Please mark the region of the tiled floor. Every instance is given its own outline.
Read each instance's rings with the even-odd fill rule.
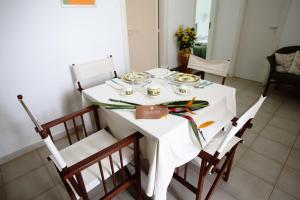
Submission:
[[[291,87],[283,86],[277,90],[270,88],[269,96],[253,123],[253,128],[245,133],[245,143],[239,146],[234,163],[234,167],[229,182],[222,182],[211,199],[220,200],[291,200],[300,199],[300,99],[299,90]],[[69,199],[53,165],[46,160],[48,153],[47,149],[41,148],[0,166],[0,200],[28,200],[26,199],[52,200],[56,199],[60,200]],[[263,88],[260,84],[246,80],[235,78],[229,78],[225,84],[237,88],[237,110],[239,115],[252,105],[259,96]],[[183,200],[196,198],[195,196],[176,181],[172,180],[171,184],[168,190],[168,199],[173,200],[178,199]],[[197,167],[192,167],[188,177],[192,183],[196,184],[197,178]],[[124,192],[115,199],[133,199],[132,195],[128,192]],[[55,143],[60,147],[67,145],[67,140],[63,139]],[[205,185],[205,192],[209,190],[209,185],[212,181],[213,175],[211,175]],[[213,76],[207,76],[207,79],[212,80],[221,81]]]

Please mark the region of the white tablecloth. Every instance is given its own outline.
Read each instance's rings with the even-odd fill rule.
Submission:
[[[145,191],[148,196],[154,196],[154,199],[162,200],[166,199],[167,189],[172,177],[175,168],[184,164],[196,157],[201,149],[187,120],[177,116],[170,115],[166,118],[157,120],[135,119],[135,110],[104,110],[102,113],[102,119],[104,118],[116,138],[123,138],[135,131],[139,131],[145,136],[146,142],[142,144],[143,152],[149,161],[150,165],[148,176],[147,186]],[[122,96],[119,91],[106,84],[101,85],[84,90],[83,95],[84,99],[90,102],[112,103],[107,99],[112,98],[132,102],[145,105],[151,105],[176,100],[190,100],[193,96],[200,100],[205,100],[209,102],[209,106],[200,110],[196,111],[196,115],[192,115],[198,125],[211,119],[216,123],[202,130],[207,141],[201,140],[203,145],[210,141],[219,130],[230,122],[230,121],[236,114],[236,110],[235,89],[218,84],[213,84],[203,89],[197,89],[190,86],[188,87],[191,91],[190,95],[186,96],[179,95],[174,92],[175,86],[167,84],[169,81],[161,79],[152,79],[155,84],[161,86],[161,95],[156,97],[149,97],[146,93],[146,87],[138,90],[131,96]]]

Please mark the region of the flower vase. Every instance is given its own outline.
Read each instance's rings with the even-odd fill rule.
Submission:
[[[187,64],[188,66],[189,57],[191,53],[191,49],[190,48],[186,48],[179,51],[179,57],[180,65],[185,73],[187,72]]]

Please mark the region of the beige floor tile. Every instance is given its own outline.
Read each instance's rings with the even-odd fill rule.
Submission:
[[[42,194],[52,188],[54,185],[45,167],[41,167],[11,182],[5,185],[5,190],[7,195],[7,199],[10,200],[21,200],[19,199],[25,200],[33,198],[38,196]]]
[[[300,112],[300,107],[299,98],[295,99],[297,100],[290,100],[286,99],[282,105],[280,106],[280,110],[289,110],[294,112],[295,111]]]
[[[270,199],[271,200],[295,200],[297,199],[284,192],[276,188],[275,188],[272,193]]]
[[[6,200],[6,197],[5,192],[3,187],[0,187],[0,199],[2,200]]]
[[[267,138],[280,143],[288,146],[292,146],[293,145],[296,138],[296,135],[292,134],[290,134],[287,130],[274,126],[270,124],[266,126],[260,134]]]
[[[117,195],[117,198],[115,198],[115,200],[118,199],[123,200],[132,200],[136,199],[134,198],[135,196],[133,195],[135,195],[134,191],[130,191],[130,192],[127,190]]]
[[[243,104],[248,106],[252,106],[255,102],[255,101],[258,99],[254,97],[250,97],[248,96],[242,95],[242,93],[236,95],[236,100],[238,104]]]
[[[261,94],[262,94],[263,90],[262,86],[256,85],[252,85],[246,88],[246,89],[241,91],[241,93],[242,95],[258,99]]]
[[[235,153],[234,158],[233,165],[237,165],[236,164],[244,154],[247,150],[247,147],[242,145],[239,145]]]
[[[275,100],[271,98],[268,97],[263,104],[261,108],[261,110],[272,113],[275,113],[276,111],[282,103],[282,101]]]
[[[250,107],[250,106],[242,104],[237,103],[237,112],[238,116],[240,116],[247,111]]]
[[[62,199],[63,200],[70,200],[70,198],[66,190],[64,185],[62,183],[57,185],[56,184],[56,189],[57,189]]]
[[[300,151],[295,149],[293,149],[290,154],[287,162],[286,165],[289,167],[299,171],[300,173]]]
[[[257,119],[264,122],[268,122],[270,121],[272,117],[272,113],[266,111],[260,110],[259,110],[255,117]]]
[[[236,81],[240,78],[236,77],[227,77],[225,83],[225,85]]]
[[[13,160],[1,166],[2,176],[3,174],[3,179],[4,183],[6,183],[15,179],[37,168],[42,166],[43,164],[41,159],[40,158],[40,157],[36,151],[33,151]]]
[[[251,149],[266,156],[275,160],[283,164],[286,160],[288,156],[290,149],[290,148],[277,142],[272,141],[263,137],[260,136],[256,138],[256,139],[252,145]]]
[[[295,134],[299,134],[298,133],[300,129],[300,122],[298,122],[283,118],[274,116],[271,120],[270,123],[271,124],[275,126],[279,127],[288,131]]]
[[[300,134],[297,138],[295,143],[294,146],[295,149],[300,150]]]
[[[174,179],[172,179],[171,183],[168,189],[167,199],[170,200],[180,200],[191,199],[195,199],[195,194],[191,192],[185,187],[180,183]],[[221,189],[219,184],[216,190],[213,194],[211,198],[213,200],[219,200],[220,198],[226,200],[236,200],[236,198],[235,198]],[[202,197],[203,200],[205,196],[206,196],[208,192],[215,177],[214,175],[209,175],[206,180],[204,185],[204,189]],[[195,187],[197,184],[198,178],[198,174],[191,171],[191,173],[188,173],[188,181],[190,181]],[[119,198],[123,199],[121,195]]]
[[[218,84],[219,80],[221,80],[221,77],[219,76],[217,76],[213,74],[206,73],[205,76],[205,80],[216,82],[217,82]]]
[[[253,126],[250,130],[255,133],[260,133],[266,125],[267,123],[267,122],[259,120],[255,118],[252,120],[252,122]]]
[[[221,186],[222,189],[229,193],[233,196],[240,200],[267,200],[269,197],[272,191],[273,186],[263,181],[257,177],[253,175],[238,167],[235,167],[232,172],[228,182],[223,182]]]
[[[273,100],[280,101],[282,102],[285,98],[284,94],[283,96],[279,91],[279,93],[275,90],[270,90],[270,92],[268,92],[267,96],[268,98]]]
[[[248,130],[248,131],[245,132],[242,138],[243,138],[244,142],[242,145],[246,147],[249,147],[253,142],[257,136],[258,135],[254,133]]]
[[[35,198],[32,199],[35,200],[61,200],[61,197],[57,188],[53,187],[55,188],[50,189],[52,190],[47,191],[39,196]]]
[[[237,166],[238,166],[247,171],[261,178],[272,185],[275,184],[280,174],[282,167],[282,165],[275,161],[255,152],[251,150],[248,150],[242,157],[239,161]]]
[[[282,172],[277,184],[277,187],[283,191],[288,193],[293,196],[299,199],[300,197],[300,172],[298,172],[286,166]]]
[[[299,110],[294,107],[292,108],[281,107],[276,111],[275,116],[291,120],[295,121],[300,122],[300,114]]]
[[[0,167],[0,188],[3,184],[3,179],[1,169]]]
[[[247,85],[241,85],[236,81],[235,81],[231,83],[227,83],[226,85],[231,87],[236,88],[236,90],[238,93],[247,87]]]
[[[250,86],[250,84],[253,82],[243,79],[239,79],[231,83],[228,83],[229,86],[234,87],[240,89],[245,89]]]
[[[54,183],[57,184],[62,183],[61,179],[53,163],[49,163],[45,165],[48,171],[48,172],[50,175]]]

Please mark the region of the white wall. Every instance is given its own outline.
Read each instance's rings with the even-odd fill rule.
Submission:
[[[195,12],[196,0],[168,0],[166,12],[167,12],[167,20],[166,24],[167,28],[167,36],[166,34],[167,40],[167,65],[172,68],[177,67],[178,65],[178,49],[176,41],[175,33],[180,25],[194,27],[195,23]]]
[[[288,13],[282,34],[279,47],[291,46],[300,45],[300,27],[299,23],[300,17],[300,1],[298,0],[292,0],[290,5]]]
[[[25,1],[11,0],[9,1],[0,1],[0,92],[0,159],[9,154],[40,141],[40,139],[33,130],[33,126],[29,120],[25,112],[18,103],[16,96],[20,93],[24,94],[25,99],[42,122],[55,118],[79,108],[79,98],[73,84],[69,68],[70,64],[84,62],[105,57],[112,53],[117,70],[121,73],[127,69],[126,62],[126,38],[123,38],[124,28],[124,11],[122,6],[125,2],[118,0],[97,0],[96,8],[62,8],[59,0],[29,0]]]

